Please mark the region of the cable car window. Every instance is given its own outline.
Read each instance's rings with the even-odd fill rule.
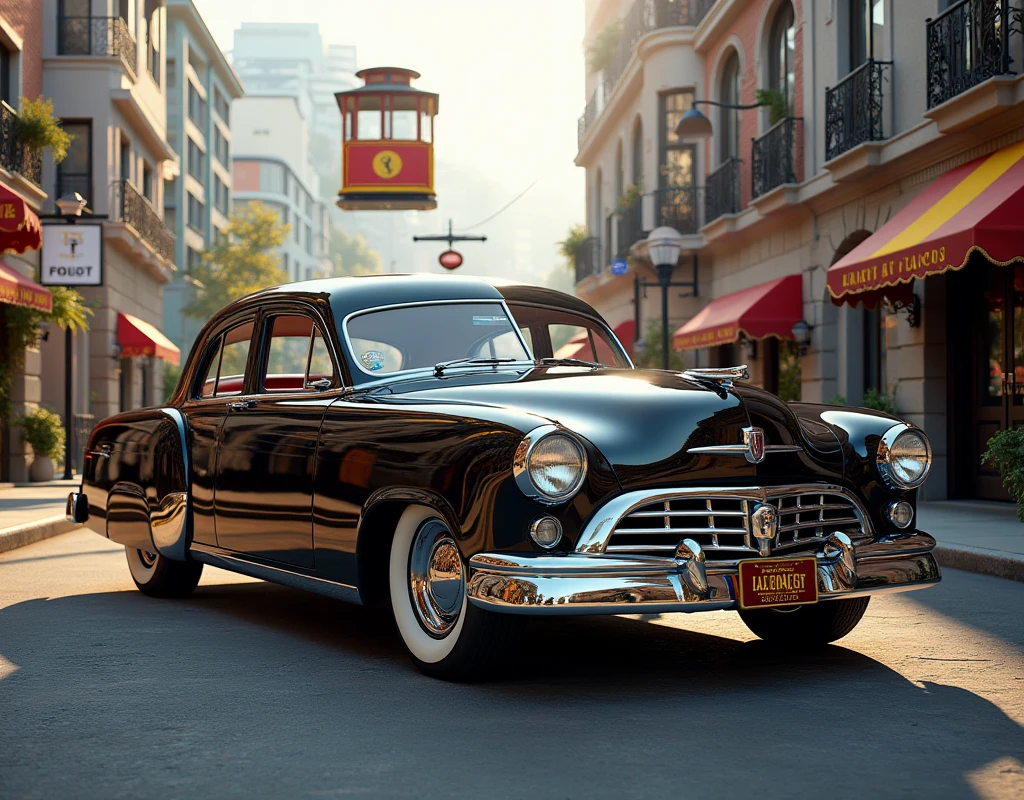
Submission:
[[[432,119],[425,108],[421,113],[420,118],[420,141],[428,143],[432,143]]]
[[[392,113],[391,138],[395,140],[404,140],[415,141],[417,137],[417,98],[413,96],[408,97],[399,95],[391,97]]]
[[[378,140],[382,138],[382,127],[381,98],[377,96],[360,96],[358,106],[356,139],[361,140]]]

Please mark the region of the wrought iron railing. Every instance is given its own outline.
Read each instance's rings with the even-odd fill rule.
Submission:
[[[932,108],[996,75],[1014,74],[1011,47],[1015,39],[1018,46],[1024,30],[1024,7],[1018,2],[1007,0],[961,0],[933,19],[926,20],[927,47],[927,107]]]
[[[825,122],[826,144],[826,161],[830,160],[856,146],[868,141],[878,141],[884,139],[884,84],[890,80],[892,62],[869,59],[833,87],[826,89]]]
[[[586,239],[575,258],[575,278],[577,283],[592,275],[598,274],[602,271],[601,244],[598,237],[591,236]]]
[[[16,123],[18,115],[7,103],[0,103],[0,167],[9,172],[17,172],[40,187],[42,179],[42,152],[27,146],[17,132]]]
[[[752,188],[752,197],[756,198],[784,184],[797,182],[795,153],[797,141],[798,124],[803,120],[793,117],[786,117],[775,124],[762,136],[753,140],[751,158]]]
[[[58,54],[63,55],[109,56],[120,57],[134,74],[138,74],[137,47],[124,19],[120,17],[103,17],[63,16],[58,18]]]
[[[724,215],[738,213],[740,209],[740,174],[741,160],[736,158],[729,158],[707,176],[705,191],[705,225]]]
[[[604,102],[610,97],[625,72],[637,43],[643,36],[652,31],[674,26],[697,26],[716,0],[635,0],[621,21],[624,30],[615,50],[602,72],[601,85],[588,102],[584,113],[578,120],[578,144],[582,144],[583,140],[599,114],[597,97],[599,92]]]
[[[699,197],[701,189],[695,186],[663,188],[654,192],[654,227],[667,226],[673,228],[682,234],[694,234],[701,227]]]
[[[175,245],[173,236],[166,226],[161,215],[154,209],[149,200],[142,196],[128,180],[119,180],[112,183],[112,193],[111,216],[114,222],[122,222],[132,227],[143,241],[147,242],[159,256],[173,264],[175,257]]]
[[[616,227],[617,244],[616,255],[621,258],[627,257],[631,246],[644,237],[642,221],[642,197],[638,197],[625,208],[619,209]]]

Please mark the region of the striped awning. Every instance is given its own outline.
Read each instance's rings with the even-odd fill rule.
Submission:
[[[946,172],[924,190],[905,208],[828,270],[827,286],[835,304],[864,302],[872,308],[881,297],[908,290],[907,285],[913,280],[964,267],[972,253],[979,252],[998,265],[1024,260],[1024,143],[1020,142]]]

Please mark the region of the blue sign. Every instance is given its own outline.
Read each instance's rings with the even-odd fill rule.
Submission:
[[[611,266],[611,274],[618,275],[626,274],[628,270],[628,263],[627,259],[621,258],[612,259]]]

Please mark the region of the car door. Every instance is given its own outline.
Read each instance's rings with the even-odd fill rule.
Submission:
[[[314,568],[312,508],[314,471],[318,438],[325,410],[341,386],[337,362],[324,335],[325,326],[315,310],[300,304],[266,308],[259,319],[258,350],[252,362],[256,371],[246,393],[231,405],[223,426],[215,499],[217,538],[221,547],[272,561],[310,569]]]
[[[223,424],[229,412],[228,406],[242,393],[255,327],[255,315],[251,313],[229,321],[207,338],[188,398],[182,407],[190,435],[191,472],[190,483],[193,514],[193,542],[218,546],[214,513],[215,485]]]

